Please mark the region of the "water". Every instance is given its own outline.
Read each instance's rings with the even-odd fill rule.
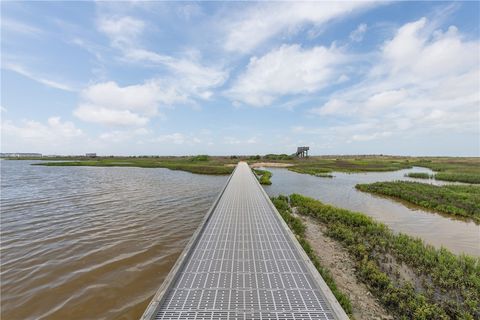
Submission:
[[[264,188],[271,197],[281,194],[288,195],[292,193],[298,193],[318,199],[325,203],[339,207],[368,214],[377,220],[383,222],[395,231],[419,237],[431,244],[438,247],[443,246],[455,253],[466,253],[480,257],[480,226],[474,223],[440,215],[436,213],[423,210],[415,206],[397,202],[387,198],[362,192],[355,189],[355,185],[361,183],[369,183],[380,181],[406,180],[437,184],[447,184],[441,181],[416,179],[404,177],[407,172],[423,172],[432,173],[431,169],[415,167],[410,169],[388,172],[357,173],[353,174],[334,172],[334,178],[322,178],[304,174],[295,173],[285,169],[267,168],[273,175],[271,179],[272,185]]]
[[[167,274],[222,187],[228,177],[207,176],[163,169],[79,167],[54,167],[30,166],[31,161],[1,161],[1,305],[1,319],[138,319]]]
[[[226,181],[227,177],[208,176],[164,169],[80,167],[53,167],[31,166],[32,161],[0,161],[1,169],[1,319],[138,319],[175,262],[177,258]],[[357,183],[403,179],[406,172],[430,171],[423,168],[384,173],[350,174],[335,173],[335,178],[329,179],[298,174],[282,169],[269,168],[273,173],[273,185],[266,188],[269,195],[301,193],[341,207],[364,212],[385,223],[395,230],[418,236],[435,245],[443,245],[453,251],[479,255],[480,227],[474,224],[451,219],[432,213],[407,207],[391,200],[356,191],[353,186]]]

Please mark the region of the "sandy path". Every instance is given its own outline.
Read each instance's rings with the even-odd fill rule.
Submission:
[[[306,237],[323,265],[328,268],[331,272],[339,289],[348,295],[352,303],[353,315],[356,320],[385,319],[393,319],[370,292],[364,284],[358,281],[355,275],[355,265],[348,253],[341,245],[334,240],[324,235],[324,228],[311,217],[299,216],[303,221],[307,227],[306,232]]]

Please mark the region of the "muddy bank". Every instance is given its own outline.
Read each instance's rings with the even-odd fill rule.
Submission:
[[[384,319],[393,319],[393,317],[383,308],[379,302],[370,292],[366,285],[360,282],[355,275],[355,263],[350,257],[347,250],[342,247],[338,242],[324,235],[325,227],[323,227],[310,217],[297,216],[301,218],[306,227],[305,235],[307,240],[311,245],[323,266],[329,269],[337,285],[341,291],[347,294],[350,299],[352,306],[353,317],[357,320]]]

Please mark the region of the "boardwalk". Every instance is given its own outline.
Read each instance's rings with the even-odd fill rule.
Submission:
[[[230,179],[201,226],[194,236],[145,312],[142,319],[311,319],[347,319],[346,315],[288,228],[283,221],[246,163],[240,162],[236,168]]]

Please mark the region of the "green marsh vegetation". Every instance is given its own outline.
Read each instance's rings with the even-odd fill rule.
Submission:
[[[268,154],[262,157],[264,158],[262,159],[271,161],[274,160],[294,160],[295,158],[294,156],[285,154]]]
[[[461,182],[475,184],[480,184],[480,174],[461,173],[445,172],[441,172],[434,175],[435,179],[439,180],[457,182]]]
[[[319,259],[312,248],[310,244],[305,237],[305,233],[306,227],[300,218],[293,216],[288,201],[288,197],[280,195],[280,196],[272,198],[272,201],[282,217],[294,234],[306,253],[329,287],[347,314],[351,316],[352,314],[352,307],[351,302],[346,294],[340,291],[335,282],[330,270],[322,265]]]
[[[224,165],[230,163],[236,163],[236,161],[225,158],[218,159],[204,155],[189,157],[104,157],[91,159],[85,158],[76,158],[71,161],[60,161],[40,163],[35,163],[35,165],[54,166],[88,166],[111,167],[130,167],[153,168],[165,168],[173,170],[180,170],[198,174],[221,175],[229,174],[233,171],[234,167]],[[61,160],[70,160],[64,158]]]
[[[251,164],[257,162],[264,162],[287,163],[293,165],[287,169],[295,172],[316,175],[322,177],[332,177],[331,173],[335,171],[342,172],[367,172],[392,171],[409,168],[413,166],[427,167],[437,172],[435,178],[441,180],[474,183],[480,183],[480,158],[413,157],[373,155],[358,156],[310,156],[306,158],[298,158],[285,154],[268,154],[264,156],[258,155],[209,156],[205,155],[177,157],[159,156],[106,157],[88,158],[80,156],[60,157],[19,158],[25,160],[54,160],[55,164],[48,163],[43,165],[68,166],[80,165],[85,166],[116,166],[149,167],[161,167],[198,173],[209,174],[228,174],[234,169],[228,168],[221,168],[227,165],[235,164],[239,161],[247,161]],[[70,161],[68,163],[59,161],[60,160]]]
[[[357,278],[368,286],[371,291],[390,312],[400,319],[478,319],[480,315],[480,259],[465,255],[458,256],[443,248],[437,249],[417,239],[404,234],[395,234],[386,226],[363,214],[326,205],[319,201],[297,194],[293,194],[281,204],[284,212],[290,205],[299,214],[311,216],[326,228],[326,235],[338,241],[346,248],[357,266]]]
[[[302,159],[296,158],[289,162],[294,165],[287,169],[295,172],[321,176],[335,171],[340,172],[372,172],[393,171],[411,168],[414,166],[425,167],[437,172],[433,178],[440,180],[480,184],[480,158],[474,157],[410,157],[394,156],[372,155],[364,156],[315,156]],[[417,173],[413,173],[409,177],[426,178],[425,174]]]
[[[409,168],[411,167],[411,163],[407,160],[387,157],[375,156],[368,157],[338,157],[334,158],[322,157],[310,157],[306,159],[300,159],[294,162],[294,166],[287,168],[291,171],[323,177],[333,177],[330,172],[367,172],[392,171]]]
[[[416,182],[402,181],[396,181],[394,182],[379,182],[368,184],[359,184],[355,187],[362,191],[391,197],[395,199],[400,199],[419,206],[425,208],[437,211],[442,213],[469,218],[480,224],[480,186],[462,185],[452,185],[438,186]]]
[[[435,179],[440,180],[476,184],[480,184],[480,158],[422,158],[415,161],[413,165],[430,168],[432,170],[437,172],[434,176]]]
[[[207,155],[196,155],[198,156],[194,156],[189,159],[189,160],[193,162],[208,161],[210,160],[210,157]]]
[[[266,170],[254,169],[254,171],[257,176],[259,180],[260,184],[265,185],[270,185],[272,184],[270,179],[271,179],[272,174],[270,171]]]
[[[404,175],[407,177],[422,179],[429,179],[433,178],[433,175],[427,173],[419,172],[412,172]]]
[[[330,172],[325,170],[321,168],[314,168],[308,167],[300,168],[296,166],[287,168],[291,171],[298,173],[305,174],[309,174],[314,176],[328,178],[332,178],[334,177]]]

